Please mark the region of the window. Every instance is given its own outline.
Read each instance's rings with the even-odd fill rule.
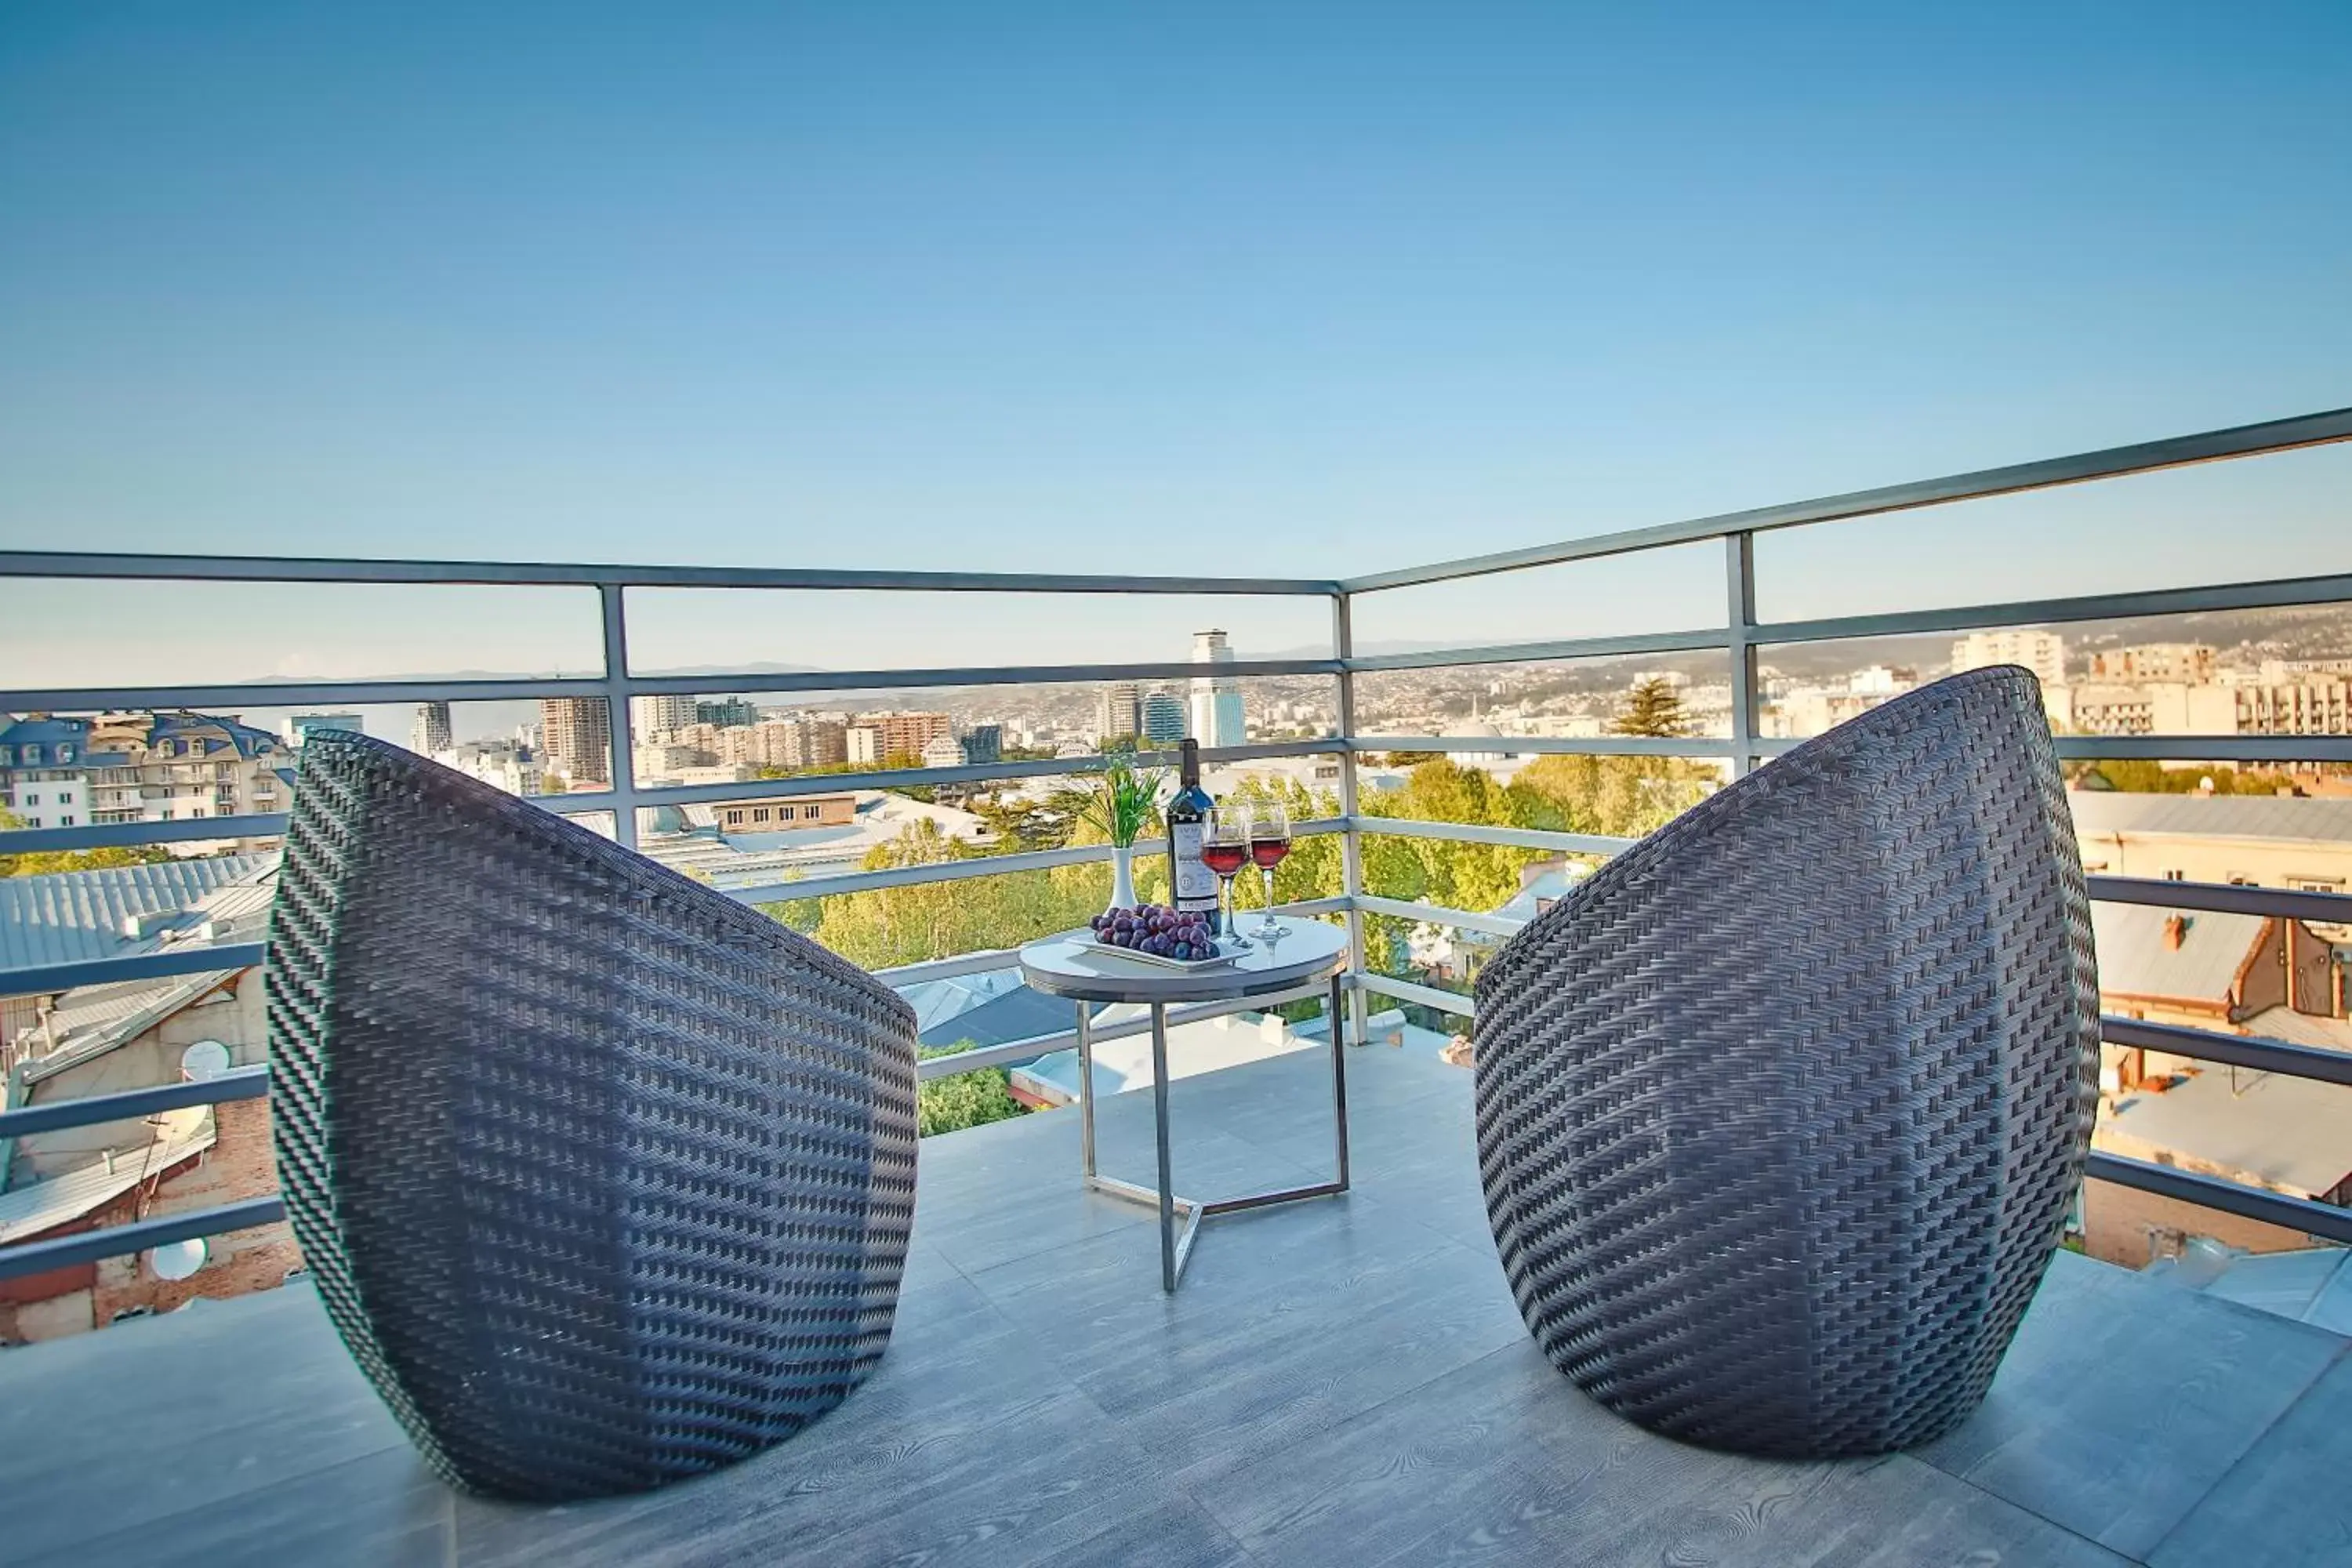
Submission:
[[[28,807],[39,805],[39,796],[36,794],[26,794],[21,797],[21,804]]]
[[[767,822],[770,818],[770,808],[764,807],[758,807],[753,810],[753,822]]]
[[[72,814],[60,816],[60,826],[69,827],[76,826],[77,819]]]
[[[2163,879],[2176,881],[2182,881],[2186,879],[2185,870],[2176,869],[2165,869],[2161,874]]]
[[[69,744],[61,744],[57,749],[57,761],[60,763],[68,763],[72,762],[74,754],[74,747]]]
[[[13,753],[14,748],[0,746],[0,767],[4,767],[13,765]]]
[[[161,814],[162,820],[171,821],[175,819],[173,810],[165,807]]]
[[[2346,879],[2339,877],[2318,877],[2290,874],[2285,879],[2289,888],[2298,890],[2328,893],[2345,892],[2347,886]]]
[[[28,766],[37,765],[40,761],[40,748],[35,744],[27,744],[23,749],[23,763]]]
[[[2247,886],[2255,885],[2253,879],[2244,873],[2233,873],[2227,874],[2226,880],[2230,886]]]
[[[195,807],[191,809],[189,816],[192,819],[206,817],[207,813],[204,807]]]

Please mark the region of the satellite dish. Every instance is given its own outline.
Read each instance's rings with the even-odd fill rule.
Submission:
[[[181,1068],[184,1078],[190,1080],[202,1081],[215,1078],[230,1070],[233,1064],[232,1054],[226,1044],[215,1039],[203,1039],[190,1044],[183,1052]]]
[[[203,1238],[190,1238],[154,1248],[149,1254],[150,1264],[158,1278],[168,1280],[186,1279],[198,1271],[208,1261],[208,1246]]]

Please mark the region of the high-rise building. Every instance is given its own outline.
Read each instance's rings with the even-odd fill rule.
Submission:
[[[894,755],[919,757],[933,740],[954,733],[951,718],[946,713],[932,711],[897,711],[857,715],[846,727],[846,762],[877,767]]]
[[[998,763],[1003,760],[1003,726],[994,723],[974,725],[966,731],[963,741],[968,762],[975,764]]]
[[[610,784],[611,735],[609,711],[604,698],[562,698],[542,700],[541,706],[543,767],[548,771],[562,774],[568,783]]]
[[[2063,637],[2054,633],[2032,630],[1977,631],[1953,643],[1952,673],[2000,665],[2019,665],[2030,670],[2045,687],[2065,684]]]
[[[1106,743],[1136,738],[1142,733],[1141,705],[1139,687],[1131,681],[1108,685],[1098,692],[1096,731],[1098,739]]]
[[[1174,746],[1186,737],[1188,716],[1185,703],[1168,689],[1155,689],[1143,697],[1141,711],[1141,732],[1147,741],[1156,746]]]
[[[970,760],[961,743],[951,734],[938,736],[928,743],[920,754],[923,766],[927,768],[952,768],[965,765]]]
[[[1243,700],[1238,680],[1230,675],[1195,676],[1191,686],[1192,734],[1204,748],[1237,747],[1244,742],[1244,718]],[[1225,631],[1213,628],[1195,632],[1192,659],[1196,665],[1231,664],[1234,658]]]
[[[428,701],[418,706],[412,728],[410,750],[429,757],[452,747],[453,740],[450,704],[446,701]]]
[[[630,721],[634,740],[640,742],[653,740],[690,727],[698,721],[698,703],[692,697],[680,695],[647,695],[630,698]]]
[[[757,723],[758,716],[754,704],[745,699],[737,697],[713,700],[697,700],[693,702],[692,722],[708,723],[720,728],[749,725]]]

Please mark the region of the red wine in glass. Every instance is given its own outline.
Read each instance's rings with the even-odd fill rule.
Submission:
[[[1254,934],[1269,942],[1279,941],[1286,931],[1274,915],[1274,869],[1285,858],[1290,849],[1291,831],[1285,807],[1269,803],[1257,807],[1251,819],[1248,848],[1251,860],[1260,869],[1264,884],[1265,917]]]
[[[1255,845],[1204,843],[1200,852],[1202,863],[1221,878],[1230,878],[1235,875],[1255,854]]]

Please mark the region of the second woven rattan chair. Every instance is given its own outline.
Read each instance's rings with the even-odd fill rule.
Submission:
[[[642,1489],[734,1461],[789,1436],[845,1396],[884,1353],[911,1225],[916,1157],[915,1017],[891,990],[761,915],[539,808],[382,742],[315,731],[305,744],[272,921],[267,981],[278,1166],[293,1227],[333,1324],[434,1469],[454,1484],[493,1495],[553,1500]]]
[[[1481,1172],[1500,1258],[1528,1325],[1549,1359],[1603,1405],[1671,1437],[1762,1455],[1826,1457],[1880,1453],[1931,1440],[1977,1408],[2054,1251],[2084,1160],[2096,1075],[2096,985],[2084,884],[2036,683],[2021,668],[1969,671],[1896,699],[1736,783],[1611,862],[1510,940],[1476,982],[1475,1075]]]

